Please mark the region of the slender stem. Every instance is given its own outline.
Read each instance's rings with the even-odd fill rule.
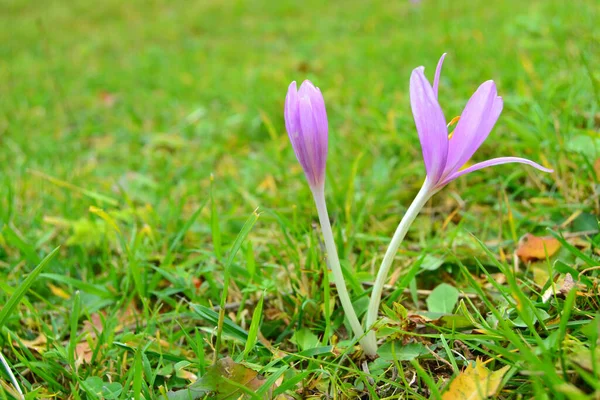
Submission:
[[[370,329],[377,319],[383,289],[391,266],[398,249],[404,238],[410,226],[426,203],[435,192],[431,187],[426,180],[402,219],[395,232],[388,248],[385,254],[374,284],[367,312],[366,323],[367,329]],[[368,331],[367,336],[370,345],[376,347],[376,337],[374,331]]]
[[[368,342],[363,329],[354,309],[348,292],[346,286],[336,248],[326,205],[324,191],[324,185],[312,188],[313,196],[316,204],[322,232],[327,254],[328,264],[333,274],[333,278],[343,310],[350,324],[354,334],[357,337],[365,353],[369,355],[376,355],[376,343],[372,343]]]
[[[7,362],[3,356],[1,352],[0,355],[0,361],[4,367],[6,372],[9,376],[10,379],[18,394],[20,399],[25,399],[24,395],[20,387],[16,378]]]

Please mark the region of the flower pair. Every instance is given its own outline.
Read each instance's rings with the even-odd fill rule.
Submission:
[[[424,67],[419,67],[413,70],[410,80],[410,96],[411,106],[421,146],[427,174],[427,180],[432,190],[439,190],[454,179],[471,172],[494,165],[509,163],[525,163],[545,172],[553,171],[530,160],[516,157],[500,157],[481,162],[467,168],[461,169],[484,142],[494,126],[503,109],[503,100],[497,93],[495,82],[490,80],[480,85],[468,102],[459,118],[454,118],[448,125],[438,101],[438,91],[441,69],[446,53],[438,62],[432,87],[424,74]],[[309,183],[312,187],[324,184],[328,142],[328,123],[325,105],[321,91],[306,79],[298,89],[295,81],[289,85],[284,112],[286,128],[297,158],[303,168]],[[450,135],[448,129],[455,121],[459,121]]]
[[[553,171],[530,160],[516,157],[504,157],[487,160],[462,169],[486,139],[500,116],[503,106],[502,98],[498,96],[495,84],[492,80],[482,83],[469,100],[460,117],[454,118],[447,124],[437,97],[442,65],[445,57],[445,53],[438,62],[432,86],[424,74],[424,67],[414,68],[410,80],[410,102],[422,150],[426,171],[426,178],[421,189],[401,221],[385,254],[374,284],[366,319],[366,334],[359,322],[350,300],[341,271],[325,204],[324,187],[328,140],[328,123],[324,100],[320,90],[309,81],[304,81],[298,91],[295,81],[289,86],[284,109],[286,128],[296,156],[304,171],[314,196],[327,250],[327,257],[344,311],[366,354],[374,355],[377,348],[375,334],[369,330],[375,322],[381,298],[383,287],[396,252],[411,224],[427,201],[452,180],[471,172],[490,166],[508,163],[520,163],[527,164],[545,172]],[[449,134],[448,129],[457,120],[456,128]]]

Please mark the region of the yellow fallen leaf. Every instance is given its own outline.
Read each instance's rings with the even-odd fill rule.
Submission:
[[[498,391],[502,378],[511,366],[506,366],[496,371],[491,371],[485,367],[483,362],[478,358],[475,363],[470,363],[465,370],[460,373],[451,383],[442,397],[443,400],[482,400],[495,395]]]
[[[50,283],[48,283],[48,286],[51,292],[56,296],[66,300],[70,299],[71,295],[61,288]]]
[[[272,194],[276,192],[276,183],[274,177],[271,175],[267,175],[263,181],[259,184],[258,189],[261,191],[266,191]]]

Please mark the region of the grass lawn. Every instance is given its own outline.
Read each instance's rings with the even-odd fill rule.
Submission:
[[[600,160],[600,8],[596,1],[345,1],[102,1],[36,2],[17,0],[0,3],[0,362],[0,399],[263,398],[292,399],[463,399],[600,399],[600,237],[598,233]],[[377,270],[394,231],[426,176],[422,154],[410,107],[409,76],[421,64],[430,79],[443,52],[448,52],[440,85],[440,102],[448,120],[459,113],[480,83],[494,79],[505,108],[493,132],[471,161],[503,156],[524,156],[556,171],[550,175],[517,163],[491,168],[459,178],[431,199],[413,224],[394,261],[376,327],[380,357],[365,358],[343,314],[325,259],[321,233],[311,193],[289,142],[282,117],[288,83],[310,79],[324,92],[330,128],[326,194],[334,235],[354,307],[362,320]]]

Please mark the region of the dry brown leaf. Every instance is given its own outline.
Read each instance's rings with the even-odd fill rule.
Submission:
[[[599,158],[595,160],[593,167],[596,174],[596,176],[600,177],[600,158]]]
[[[226,357],[217,361],[217,365],[221,376],[237,383],[241,384],[250,389],[255,390],[259,389],[266,380],[255,371],[241,364],[234,362],[230,357]],[[224,382],[216,385],[218,389],[221,385],[227,387],[227,383]]]
[[[576,283],[570,273],[567,273],[564,278],[564,281],[560,289],[560,293],[566,296],[576,285]]]
[[[593,353],[589,348],[582,347],[568,355],[568,359],[572,362],[576,364],[590,372],[593,372],[596,367],[600,365],[600,348],[595,348]]]
[[[42,354],[46,351],[47,347],[46,345],[47,343],[47,337],[43,335],[38,335],[35,339],[31,340],[20,339],[20,341],[25,347],[29,349],[34,350],[39,353]],[[17,342],[13,343],[17,346],[19,346],[19,342]]]
[[[103,330],[103,325],[101,316],[97,313],[94,313],[90,315],[90,320],[85,320],[83,324],[84,331],[89,333],[102,332]]]
[[[76,361],[76,365],[88,364],[91,363],[93,352],[87,340],[84,340],[76,345],[75,349]]]
[[[265,378],[260,375],[255,371],[242,364],[234,362],[229,356],[218,361],[207,369],[206,373],[192,384],[186,389],[173,392],[169,392],[168,397],[172,399],[193,399],[206,398],[226,400],[242,398],[243,392],[240,388],[240,385],[252,391],[258,390],[265,382]],[[277,387],[274,385],[263,398],[272,398],[272,390]]]
[[[550,285],[547,289],[542,296],[542,302],[547,302],[555,294],[559,294],[565,296],[574,288],[577,286],[577,282],[575,282],[571,274],[567,273],[564,277],[559,278],[556,282]]]
[[[180,368],[176,369],[176,377],[184,379],[190,381],[191,383],[196,382],[198,378],[195,374],[191,372],[186,370],[184,366]]]
[[[538,237],[531,234],[527,234],[520,239],[518,247],[516,251],[517,256],[524,262],[546,259],[547,256],[550,257],[556,253],[561,248],[560,242],[556,239],[552,237]]]
[[[444,400],[482,400],[497,394],[501,381],[504,375],[511,366],[506,366],[496,371],[491,371],[486,368],[481,360],[477,359],[474,363],[470,363],[465,370],[458,375],[451,383],[448,389],[441,398]]]
[[[92,360],[93,352],[92,346],[96,346],[97,333],[101,333],[103,330],[102,318],[99,313],[92,313],[89,320],[84,321],[83,326],[83,330],[86,334],[76,346],[75,349],[76,363],[77,365],[90,364]]]

